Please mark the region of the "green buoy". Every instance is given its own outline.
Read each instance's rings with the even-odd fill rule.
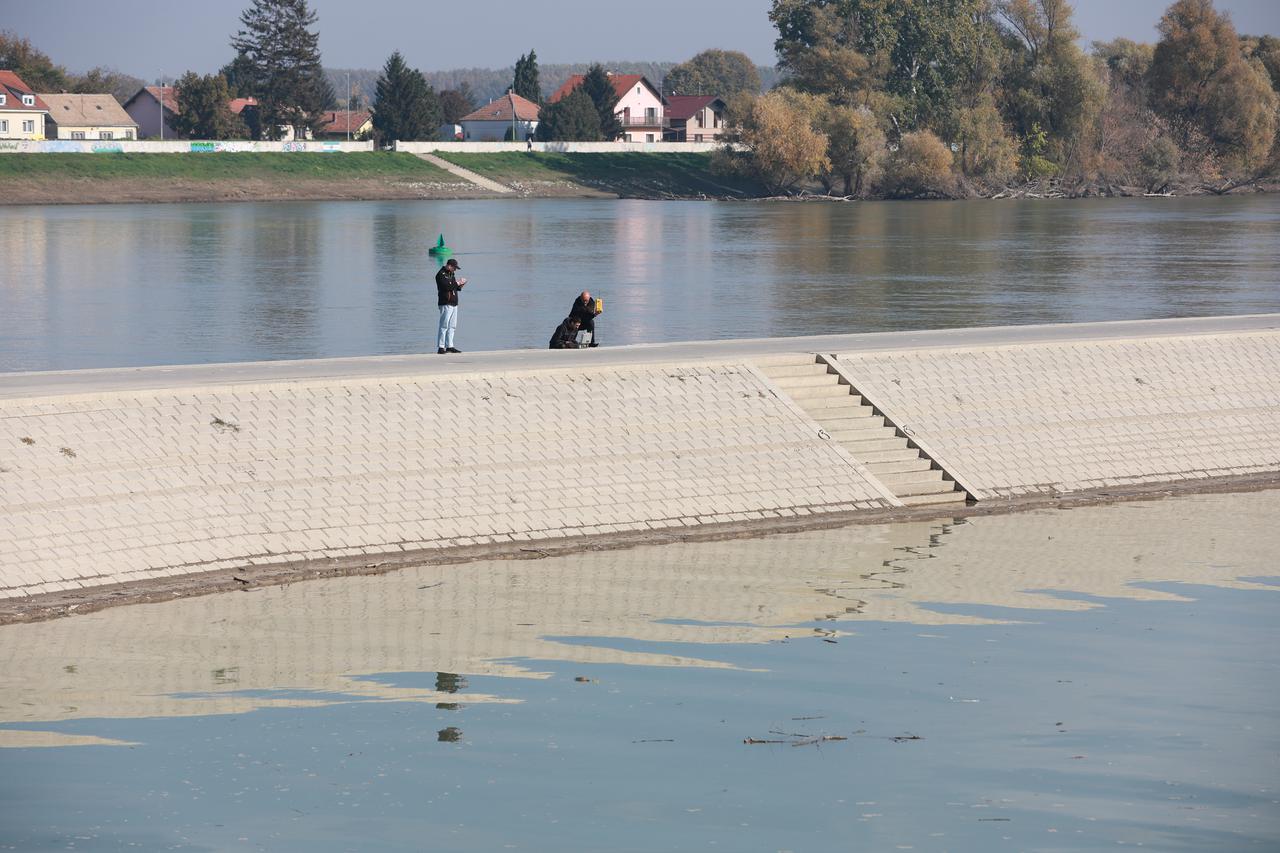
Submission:
[[[433,247],[429,249],[429,256],[444,257],[452,255],[452,249],[446,246],[444,239],[443,234],[440,234],[437,244]]]

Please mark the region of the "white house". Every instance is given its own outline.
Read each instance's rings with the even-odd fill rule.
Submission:
[[[460,119],[464,141],[501,141],[505,140],[521,142],[533,136],[538,124],[540,106],[510,91],[508,93]]]
[[[0,70],[0,139],[43,139],[46,135],[45,121],[48,109],[43,100],[26,85],[16,73],[8,70]]]
[[[623,128],[622,140],[629,142],[662,142],[665,123],[664,102],[659,90],[642,75],[622,75],[609,72],[609,76],[617,97],[615,112]],[[584,79],[584,75],[572,75],[549,99],[549,103],[555,103],[579,87]]]
[[[131,140],[138,138],[138,126],[111,94],[50,94],[40,94],[48,109],[47,136],[52,139]]]

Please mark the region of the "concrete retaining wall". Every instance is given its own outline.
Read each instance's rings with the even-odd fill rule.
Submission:
[[[922,350],[887,353],[844,353],[838,357],[856,387],[909,434],[926,445],[937,460],[980,499],[1235,475],[1280,470],[1280,333],[1262,332],[1229,336],[1191,336],[1177,339],[1059,342],[1006,347]]]
[[[374,151],[374,142],[317,140],[297,141],[274,141],[233,140],[213,141],[185,140],[161,141],[97,140],[0,140],[0,153],[272,153],[287,152],[310,153],[334,153]]]
[[[534,142],[532,150],[542,152],[575,153],[615,153],[634,152],[657,153],[709,153],[723,146],[713,143],[686,143],[664,142],[642,143],[610,142]],[[494,142],[454,142],[397,141],[394,147],[396,151],[416,154],[441,152],[464,153],[484,153],[523,152],[528,150],[526,143]]]
[[[758,366],[795,353],[833,354],[859,391],[929,447],[936,463],[962,477],[977,499],[1280,470],[1280,314],[1249,318],[974,330],[612,348],[578,352],[521,352],[0,375],[0,598],[256,565],[430,551],[454,547],[883,509],[900,505],[890,492],[762,374]]]

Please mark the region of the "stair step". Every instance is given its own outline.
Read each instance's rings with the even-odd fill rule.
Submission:
[[[762,369],[767,370],[779,367],[784,367],[819,364],[815,355],[811,353],[787,353],[777,355],[760,357],[753,360],[755,365]]]
[[[953,482],[943,480],[943,471],[931,468],[919,470],[877,475],[878,479],[897,494],[917,494],[915,487],[920,486],[941,485],[945,482],[948,488],[954,488]]]
[[[967,499],[967,493],[957,490],[945,493],[903,496],[898,497],[904,505],[913,506],[941,504],[964,503]]]
[[[874,416],[870,407],[860,407],[853,416],[844,416],[832,418],[824,417],[821,421],[822,426],[830,432],[854,430],[859,431],[866,431],[885,428],[883,417]]]
[[[794,377],[818,375],[818,376],[833,375],[825,364],[813,363],[796,365],[770,365],[761,367],[762,372],[771,379],[777,381]]]
[[[955,491],[955,482],[946,480],[914,482],[893,487],[892,490],[898,497],[914,496],[934,494],[943,494]]]
[[[771,377],[777,385],[789,394],[796,389],[814,387],[838,387],[836,377],[831,374],[816,374],[796,375],[781,377]]]
[[[799,387],[788,391],[789,395],[796,400],[809,400],[830,398],[835,399],[846,399],[852,396],[850,392],[850,386],[826,382],[820,385]]]
[[[824,426],[825,430],[832,439],[844,444],[852,444],[875,440],[888,440],[896,437],[891,432],[882,426],[877,429],[834,429]]]
[[[914,458],[892,461],[865,463],[867,468],[872,474],[881,479],[890,475],[925,471],[931,469],[932,461],[918,455]]]
[[[865,464],[914,460],[920,458],[918,450],[906,446],[899,449],[885,450],[871,450],[849,451],[857,460]],[[846,450],[849,446],[845,444]]]
[[[870,453],[893,451],[910,451],[918,455],[918,451],[907,447],[906,439],[899,437],[889,437],[855,441],[841,441],[841,445],[860,461],[867,461],[863,455]]]
[[[870,415],[873,407],[865,406],[865,402],[860,396],[848,393],[848,386],[839,386],[845,389],[845,394],[841,396],[802,398],[792,395],[799,406],[809,412],[820,413],[824,416],[835,417],[839,415],[833,413],[845,409],[851,409],[855,411],[865,408]]]

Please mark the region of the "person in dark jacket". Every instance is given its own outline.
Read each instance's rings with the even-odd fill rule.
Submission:
[[[436,282],[438,290],[438,305],[440,309],[440,317],[438,331],[438,354],[459,353],[458,349],[454,348],[454,339],[457,323],[458,296],[461,289],[468,281],[464,278],[456,278],[455,273],[461,269],[456,259],[450,258],[436,274]]]
[[[574,302],[569,315],[578,319],[582,330],[591,333],[592,337],[589,346],[598,346],[598,341],[595,334],[595,319],[599,313],[596,309],[596,304],[589,291],[583,291]]]
[[[549,345],[549,349],[572,349],[581,348],[576,338],[580,328],[580,321],[576,318],[571,316],[565,318],[553,333]]]

